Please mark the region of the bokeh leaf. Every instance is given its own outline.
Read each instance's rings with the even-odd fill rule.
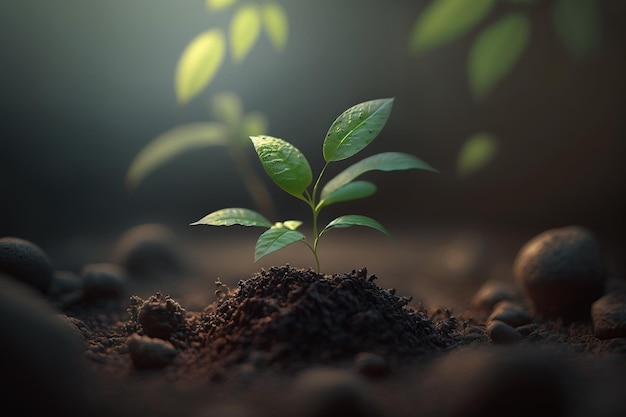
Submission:
[[[221,92],[214,96],[211,102],[211,112],[214,118],[232,128],[233,128],[239,124],[242,117],[243,109],[243,105],[239,96],[231,92]]]
[[[181,125],[165,132],[147,144],[137,155],[131,163],[126,176],[126,183],[129,188],[134,189],[141,183],[146,176],[180,154],[195,149],[210,146],[227,145],[229,141],[229,131],[222,123],[204,122]]]
[[[189,225],[202,225],[223,226],[240,225],[244,226],[271,227],[272,223],[266,218],[258,212],[244,208],[228,208],[215,211],[205,216],[201,219]]]
[[[367,197],[375,193],[377,188],[373,183],[365,181],[355,181],[344,185],[330,193],[320,201],[320,207],[327,206],[338,202],[354,200]]]
[[[476,98],[483,98],[515,65],[524,51],[530,38],[531,24],[527,16],[518,12],[512,12],[505,16],[482,31],[475,40],[470,50],[468,68],[470,85],[472,92]]]
[[[464,178],[485,167],[488,163],[492,161],[498,150],[498,142],[494,135],[486,132],[482,132],[472,135],[463,145],[458,155],[457,168],[458,175]]]
[[[262,6],[262,20],[266,31],[270,40],[275,48],[280,51],[284,50],[287,41],[289,29],[287,16],[281,5],[275,2],[268,2]]]
[[[269,136],[260,135],[251,137],[255,150],[265,170],[272,180],[282,189],[290,194],[302,199],[302,194],[312,182],[312,172],[309,163],[301,152],[295,147],[289,143],[281,139]]]
[[[229,33],[232,57],[237,62],[241,62],[248,54],[256,42],[259,36],[261,28],[261,19],[258,7],[254,4],[244,4],[235,12],[230,25]]]
[[[209,10],[211,10],[215,11],[224,9],[229,7],[237,1],[238,0],[206,0],[206,5]]]
[[[250,112],[245,114],[243,118],[241,128],[243,133],[242,135],[247,141],[250,136],[254,136],[263,135],[268,131],[268,126],[269,124],[267,118],[264,113],[258,112]]]
[[[455,39],[466,33],[477,25],[484,19],[494,6],[496,0],[434,0],[429,4],[418,18],[412,27],[409,39],[409,48],[411,52],[418,53],[438,47]]]
[[[372,228],[377,230],[387,235],[387,236],[391,236],[387,230],[377,221],[369,217],[361,215],[345,215],[337,218],[333,220],[320,232],[320,236],[327,231],[333,228],[342,228],[354,226],[363,226]]]
[[[298,231],[285,227],[281,228],[272,228],[266,231],[258,238],[255,249],[255,262],[270,254],[294,243],[305,239],[305,235]]]
[[[321,194],[322,199],[328,197],[331,193],[347,184],[365,172],[376,170],[383,171],[392,171],[412,169],[420,169],[438,172],[436,169],[420,159],[412,155],[399,152],[386,152],[370,156],[352,165],[341,172],[327,183],[323,188]]]
[[[567,48],[571,55],[578,59],[584,58],[591,51],[601,43],[601,17],[599,7],[596,0],[558,0],[554,3],[553,14],[554,23],[558,36]]]
[[[342,113],[332,124],[328,131],[323,144],[323,154],[326,162],[343,160],[352,156],[360,151],[373,141],[383,128],[390,114],[394,99],[390,98],[378,99],[365,102],[353,106]]]
[[[185,103],[195,96],[209,84],[215,76],[223,61],[225,53],[225,43],[223,33],[218,29],[213,29],[200,34],[191,41],[186,47],[181,55],[177,65],[175,79],[176,92],[179,102]]]

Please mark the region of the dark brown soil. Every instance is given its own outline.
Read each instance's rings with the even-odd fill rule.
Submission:
[[[82,301],[66,306],[62,311],[84,336],[86,364],[95,381],[90,415],[97,416],[351,416],[487,416],[491,415],[536,416],[617,416],[626,411],[623,390],[626,385],[626,338],[598,339],[588,318],[572,322],[535,319],[521,330],[522,341],[503,345],[492,344],[485,327],[489,312],[472,308],[469,300],[487,275],[473,281],[471,277],[486,269],[471,262],[459,274],[470,277],[454,288],[449,280],[434,281],[432,277],[421,282],[424,288],[438,289],[417,298],[401,285],[404,281],[371,274],[365,268],[329,275],[291,266],[260,266],[258,271],[240,279],[214,277],[211,282],[182,277],[151,282],[136,282],[129,296]],[[165,366],[144,367],[129,353],[129,340],[132,335],[146,336],[171,344],[177,355]],[[384,260],[371,258],[378,268],[382,262],[407,272],[395,256]],[[494,252],[479,263],[492,263]]]

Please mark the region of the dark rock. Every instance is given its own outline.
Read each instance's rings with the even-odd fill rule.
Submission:
[[[174,346],[170,343],[160,339],[134,334],[129,337],[128,344],[129,353],[132,361],[135,367],[141,369],[160,369],[172,364],[178,353]]]
[[[2,374],[0,385],[0,400],[5,410],[18,410],[17,414],[27,416],[41,415],[82,416],[90,415],[96,401],[94,379],[87,369],[84,359],[83,339],[81,333],[51,307],[43,296],[31,287],[17,282],[12,278],[0,274],[0,327],[2,331],[2,341],[0,345],[0,367]]]
[[[375,404],[368,396],[362,380],[355,374],[344,370],[325,368],[314,368],[303,372],[298,376],[294,384],[294,395],[297,401],[298,415],[308,417],[377,417],[382,415]]]
[[[514,343],[521,340],[521,335],[516,329],[509,325],[501,321],[495,320],[488,322],[486,329],[489,337],[493,344],[509,344]]]
[[[588,316],[590,305],[604,293],[604,287],[607,274],[605,264],[596,240],[590,231],[580,226],[570,226],[561,228],[550,229],[534,237],[521,248],[514,263],[513,272],[518,284],[522,290],[532,313],[541,316],[571,318]]]
[[[25,284],[37,289],[42,293],[46,293],[50,284],[53,279],[53,269],[51,261],[45,252],[36,244],[27,240],[15,237],[4,237],[0,239],[0,272],[10,276]]]
[[[511,301],[501,301],[496,305],[488,319],[488,321],[496,320],[501,321],[513,327],[519,327],[531,323],[531,319],[527,310],[523,307]]]
[[[166,275],[170,276],[186,272],[187,266],[182,251],[174,233],[166,226],[159,224],[145,224],[133,227],[124,233],[117,242],[114,251],[114,261],[124,267],[132,277],[143,278],[154,278]]]
[[[361,374],[373,378],[379,378],[387,376],[392,372],[388,362],[382,356],[367,352],[361,352],[355,357],[354,364],[354,369]]]
[[[500,302],[505,300],[514,301],[520,301],[522,297],[517,287],[512,282],[497,280],[488,280],[480,287],[471,300],[471,307],[485,311],[491,312],[495,305]]]
[[[598,338],[603,339],[617,338],[626,337],[626,288],[609,293],[603,296],[594,302],[591,307],[591,316],[593,323],[594,333]]]
[[[123,295],[126,290],[126,278],[124,270],[115,264],[109,263],[97,263],[85,265],[81,271],[80,276],[82,280],[83,296],[86,299],[91,299],[117,297]]]

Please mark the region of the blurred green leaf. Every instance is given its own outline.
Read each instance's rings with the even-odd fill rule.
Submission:
[[[222,123],[206,122],[182,125],[174,128],[158,136],[142,149],[131,163],[126,176],[126,181],[128,188],[136,188],[146,176],[178,155],[193,149],[210,146],[227,145],[229,141],[228,130]]]
[[[241,127],[242,136],[248,144],[249,136],[256,136],[263,135],[267,133],[269,124],[267,118],[263,113],[259,112],[250,112],[243,116]]]
[[[433,0],[426,8],[418,18],[412,27],[409,39],[409,47],[411,52],[418,53],[437,47],[463,35],[481,22],[494,6],[496,0]]]
[[[498,142],[494,135],[484,132],[480,132],[470,137],[463,145],[458,155],[457,170],[459,176],[466,177],[483,168],[492,161],[498,150]]]
[[[189,225],[203,225],[224,226],[239,225],[246,226],[271,227],[272,223],[266,218],[258,212],[244,208],[228,208],[215,211],[207,215],[201,219]]]
[[[206,0],[206,5],[209,10],[213,10],[213,11],[225,9],[235,3],[238,0]]]
[[[280,51],[284,49],[287,41],[289,28],[288,27],[288,20],[285,12],[281,5],[275,2],[268,2],[262,6],[262,19],[270,40],[275,48]]]
[[[281,222],[277,222],[272,225],[272,228],[286,228],[291,230],[295,230],[300,226],[302,225],[302,221],[296,220],[288,220]]]
[[[522,13],[514,12],[507,15],[483,30],[478,36],[470,49],[468,66],[470,87],[475,98],[482,98],[513,68],[521,56],[529,41],[531,29],[530,20]]]
[[[558,36],[565,45],[572,56],[578,59],[584,58],[591,51],[601,43],[601,17],[599,7],[596,0],[558,0],[554,3],[553,16],[555,25]]]
[[[360,151],[375,139],[385,125],[390,114],[394,99],[390,98],[388,99],[380,99],[364,102],[351,107],[343,112],[332,124],[328,131],[323,144],[323,154],[326,162],[343,160],[352,156]]]
[[[259,36],[261,28],[261,19],[258,7],[254,4],[244,4],[236,11],[231,22],[229,34],[230,36],[230,42],[233,59],[237,62],[241,62],[247,55],[257,40]]]
[[[504,0],[507,2],[513,4],[534,4],[540,1],[541,0]]]
[[[389,232],[377,221],[369,217],[361,215],[345,215],[337,218],[333,220],[320,232],[320,236],[327,231],[334,228],[342,228],[354,226],[363,226],[372,228],[377,230],[389,236],[390,236]]]
[[[217,29],[213,29],[202,33],[193,39],[185,48],[178,62],[176,72],[175,80],[176,92],[179,102],[185,103],[195,96],[211,82],[223,61],[225,52],[225,42],[221,30]]]
[[[305,239],[305,235],[298,231],[290,229],[285,227],[286,228],[272,228],[266,231],[258,238],[255,249],[255,262],[270,254],[294,243]]]
[[[214,95],[211,104],[211,112],[214,118],[232,128],[233,128],[239,124],[243,113],[243,105],[239,96],[231,92],[222,92]]]
[[[384,171],[391,171],[411,169],[422,169],[436,172],[438,171],[422,160],[412,155],[398,152],[385,152],[370,156],[352,165],[341,172],[328,182],[323,188],[320,197],[325,198],[338,189],[349,183],[362,174],[366,172],[375,170]]]
[[[373,183],[365,181],[354,181],[340,187],[331,192],[319,202],[319,207],[324,207],[338,202],[354,200],[367,197],[374,194],[377,188]]]
[[[312,182],[312,172],[309,163],[301,152],[295,147],[289,143],[281,139],[269,136],[252,136],[251,139],[257,154],[265,170],[272,180],[282,189],[288,193],[302,199],[302,194]]]

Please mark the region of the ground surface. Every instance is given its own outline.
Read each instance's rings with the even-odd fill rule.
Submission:
[[[400,235],[396,245],[379,236],[366,233],[328,239],[320,254],[323,272],[319,274],[309,268],[313,261],[304,247],[284,250],[257,264],[251,261],[255,239],[246,234],[216,242],[191,239],[193,273],[150,280],[133,280],[124,296],[71,303],[61,310],[84,337],[86,366],[93,377],[91,416],[408,416],[541,415],[550,416],[617,416],[626,411],[623,393],[626,388],[626,340],[622,338],[603,340],[595,338],[590,320],[567,321],[535,319],[521,331],[522,339],[514,343],[493,343],[486,329],[489,312],[471,304],[476,291],[489,279],[512,283],[511,265],[518,248],[532,235],[486,234],[473,229]],[[129,348],[133,336],[152,336],[162,350],[160,358],[173,358],[163,366],[145,365],[146,353],[136,348],[134,359]],[[95,249],[82,249],[80,262],[106,260],[111,246],[107,243]],[[60,245],[51,256],[62,262],[71,262],[67,246]],[[619,265],[609,252],[608,266]]]

